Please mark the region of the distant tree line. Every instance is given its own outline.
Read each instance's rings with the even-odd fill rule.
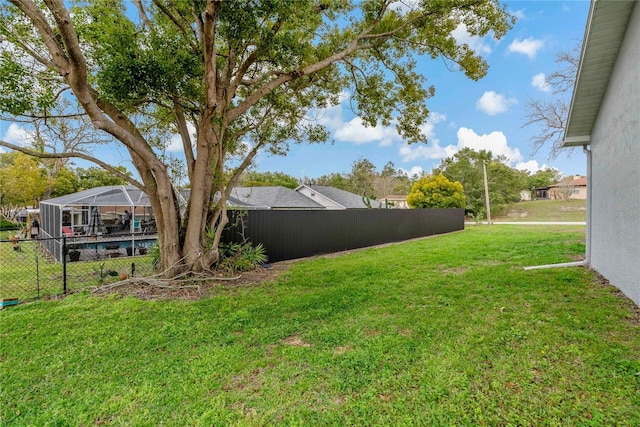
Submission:
[[[8,219],[13,219],[20,209],[37,205],[38,201],[73,193],[83,190],[108,185],[128,185],[126,181],[97,166],[85,168],[77,167],[73,168],[68,164],[60,164],[50,159],[40,159],[15,151],[6,153],[0,153],[0,215]],[[131,174],[123,165],[116,168],[124,174]]]
[[[461,196],[464,200],[463,206],[469,215],[485,214],[482,164],[486,163],[492,213],[520,200],[520,192],[559,183],[563,175],[556,169],[546,168],[533,173],[518,170],[509,166],[506,158],[500,156],[494,157],[490,151],[475,151],[465,147],[453,156],[445,159],[433,171],[432,176],[443,175],[452,185],[440,180],[433,180],[425,173],[411,176],[389,160],[380,171],[370,160],[361,157],[353,162],[350,171],[342,173],[336,172],[313,178],[299,178],[280,172],[244,171],[239,180],[239,186],[281,186],[293,189],[302,184],[326,185],[352,192],[371,199],[382,200],[391,195],[409,195],[413,189],[421,194],[413,195],[411,207],[447,206],[451,203],[458,204]],[[99,167],[73,167],[69,163],[57,164],[52,160],[35,158],[19,152],[0,153],[0,214],[11,219],[20,208],[37,205],[37,201],[68,194],[95,187],[111,185],[127,185],[126,181]],[[441,201],[444,193],[453,195],[454,201]],[[462,186],[463,192],[459,193],[450,186],[457,183]],[[130,174],[124,166],[118,166],[122,174]]]

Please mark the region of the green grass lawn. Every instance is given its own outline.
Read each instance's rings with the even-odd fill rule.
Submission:
[[[21,300],[29,300],[49,295],[59,295],[63,293],[63,268],[62,264],[45,255],[43,251],[38,249],[36,242],[30,239],[20,240],[20,251],[15,251],[11,242],[0,242],[0,298],[17,298]],[[150,255],[145,256],[108,258],[98,260],[67,263],[67,290],[99,286],[120,280],[117,275],[121,272],[130,272],[132,263],[136,263],[136,271],[138,275],[153,274],[152,259]]]
[[[571,200],[567,201],[561,200],[538,200],[534,201],[519,202],[513,205],[491,220],[502,221],[546,221],[550,222],[561,221],[573,222],[586,221],[586,200]]]
[[[609,286],[600,284],[589,270],[578,268],[523,271],[522,266],[574,261],[584,252],[584,227],[474,227],[461,232],[337,256],[297,262],[278,282],[250,288],[217,288],[216,293],[198,301],[154,301],[75,294],[63,300],[35,302],[0,311],[0,338],[1,354],[0,425],[79,425],[192,426],[233,425],[388,425],[587,426],[640,425],[640,333],[634,305]]]

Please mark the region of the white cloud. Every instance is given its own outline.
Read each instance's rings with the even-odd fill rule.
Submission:
[[[551,88],[546,79],[546,77],[544,73],[540,73],[533,76],[533,77],[531,81],[531,85],[536,88],[544,92],[551,92]]]
[[[526,17],[525,14],[524,10],[517,10],[513,11],[509,11],[509,13],[518,19],[523,19]]]
[[[420,127],[421,132],[424,134],[427,140],[431,140],[435,138],[435,125],[442,122],[446,120],[446,115],[436,112],[430,112],[425,124]],[[434,141],[438,141],[437,139]]]
[[[374,127],[366,126],[360,117],[356,117],[347,122],[343,122],[342,126],[335,130],[334,135],[337,141],[350,142],[358,145],[368,143],[377,142],[382,146],[389,146],[401,139],[394,127],[387,127],[380,125]]]
[[[476,108],[492,116],[507,111],[510,105],[517,103],[517,100],[512,98],[508,98],[504,95],[498,94],[494,91],[486,91],[476,103]]]
[[[410,169],[406,170],[408,169],[399,168],[406,176],[410,178],[414,176],[420,176],[424,173],[424,169],[420,166],[414,166],[410,168]]]
[[[174,134],[171,138],[168,145],[165,149],[169,152],[176,153],[184,152],[182,140],[180,134]],[[188,131],[191,136],[193,144],[195,143],[196,135],[196,130],[194,125],[190,123],[187,123],[187,127]]]
[[[460,44],[466,44],[474,51],[479,54],[490,54],[492,50],[490,46],[485,42],[483,38],[476,36],[471,35],[467,30],[465,23],[460,23],[456,28],[451,34],[456,40]]]
[[[446,115],[436,112],[430,112],[426,122],[421,128],[421,130],[428,140],[427,144],[411,144],[403,143],[400,148],[399,153],[403,162],[422,160],[427,160],[440,159],[451,156],[457,151],[454,145],[450,145],[446,147],[441,147],[439,139],[436,138],[435,125],[446,121]]]
[[[437,141],[433,141],[426,144],[413,144],[415,145],[403,144],[400,148],[399,153],[403,162],[407,162],[421,160],[430,160],[443,159],[454,155],[459,150],[455,145],[449,145],[442,147]]]
[[[471,129],[462,127],[457,131],[458,143],[457,148],[460,149],[467,147],[476,151],[483,150],[490,150],[494,157],[502,155],[505,156],[510,164],[515,164],[523,161],[523,157],[518,148],[512,148],[508,146],[507,138],[502,131],[495,131],[488,134],[478,135]]]
[[[532,37],[523,40],[515,39],[508,47],[508,52],[516,53],[520,53],[526,55],[531,59],[535,58],[538,51],[543,47],[544,43],[542,40],[535,39]]]
[[[540,170],[544,169],[548,167],[545,163],[541,167],[539,164],[536,160],[530,160],[526,162],[520,162],[515,165],[515,169],[517,169],[523,171],[528,171],[531,173],[535,173]]]
[[[4,141],[12,144],[24,146],[29,144],[33,141],[34,135],[33,133],[28,131],[22,127],[12,122],[2,138]]]
[[[547,164],[540,166],[536,160],[532,160],[524,161],[523,156],[518,148],[513,148],[508,145],[507,139],[504,133],[500,131],[495,131],[488,134],[484,134],[480,135],[470,128],[460,127],[457,132],[457,145],[450,144],[445,146],[440,145],[438,140],[432,141],[425,145],[414,144],[416,145],[403,144],[400,148],[399,154],[403,162],[413,162],[423,160],[441,160],[445,158],[451,157],[464,148],[469,148],[476,151],[485,150],[490,151],[494,157],[501,156],[505,157],[508,165],[519,170],[527,170],[532,173],[536,172],[547,167]],[[404,170],[412,176],[414,172],[415,167],[410,171]]]
[[[351,97],[347,92],[340,92],[338,104],[321,109],[310,111],[307,119],[311,121],[315,121],[333,131],[339,128],[344,124],[344,120],[342,117],[342,105]]]

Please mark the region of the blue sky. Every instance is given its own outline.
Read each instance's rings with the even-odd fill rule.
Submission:
[[[436,89],[436,95],[426,101],[431,114],[424,130],[429,140],[426,144],[406,145],[392,127],[365,128],[344,104],[325,110],[319,118],[331,132],[334,142],[320,145],[292,145],[287,156],[272,156],[262,153],[256,158],[254,169],[261,171],[280,171],[298,178],[316,178],[324,174],[350,172],[353,161],[365,157],[380,169],[389,161],[411,174],[423,171],[430,172],[444,158],[452,155],[461,148],[488,149],[495,154],[504,154],[514,167],[535,171],[545,166],[557,168],[565,175],[586,174],[585,158],[581,150],[568,151],[554,159],[550,158],[546,147],[534,154],[530,139],[538,130],[534,127],[521,127],[525,120],[525,106],[528,98],[545,98],[553,96],[543,84],[545,76],[557,69],[554,59],[557,52],[570,50],[582,40],[590,1],[579,1],[505,1],[509,11],[518,17],[517,24],[499,41],[489,36],[482,39],[470,38],[463,28],[459,27],[454,34],[482,54],[489,64],[488,74],[478,82],[467,79],[462,72],[449,70],[442,60],[425,59],[420,65],[420,70]],[[10,142],[15,142],[26,135],[25,131],[15,124],[0,121],[0,138]],[[124,148],[111,147],[98,153],[101,159],[131,167]],[[348,102],[348,93],[343,99]]]
[[[489,64],[488,74],[478,82],[467,79],[463,73],[449,70],[441,60],[426,60],[420,66],[429,83],[436,87],[436,95],[426,101],[430,112],[429,125],[425,129],[429,140],[427,144],[406,145],[398,136],[393,128],[366,128],[344,107],[337,107],[325,113],[325,122],[332,131],[335,144],[294,146],[286,157],[259,155],[255,167],[262,171],[281,171],[296,177],[316,177],[333,172],[350,172],[353,161],[361,157],[368,159],[380,169],[390,160],[398,167],[411,172],[430,171],[445,157],[451,156],[460,148],[467,146],[477,149],[489,149],[495,154],[504,154],[512,161],[511,166],[534,171],[545,166],[557,168],[566,175],[586,174],[585,157],[580,149],[550,160],[548,148],[541,149],[534,156],[530,139],[538,130],[531,126],[523,128],[527,98],[545,98],[553,96],[540,82],[557,67],[554,61],[557,52],[570,50],[582,40],[589,8],[589,1],[511,1],[506,3],[510,12],[518,17],[517,23],[505,37],[497,41],[489,37],[482,39],[469,39],[461,27],[455,35],[480,51]]]

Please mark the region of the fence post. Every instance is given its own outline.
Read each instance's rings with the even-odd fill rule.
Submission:
[[[63,235],[62,259],[63,269],[63,294],[67,294],[67,263],[66,259],[68,251],[67,244],[67,239],[66,235]]]
[[[36,254],[35,258],[36,266],[36,277],[37,293],[37,297],[39,300],[40,296],[39,275],[39,259],[37,253]]]

